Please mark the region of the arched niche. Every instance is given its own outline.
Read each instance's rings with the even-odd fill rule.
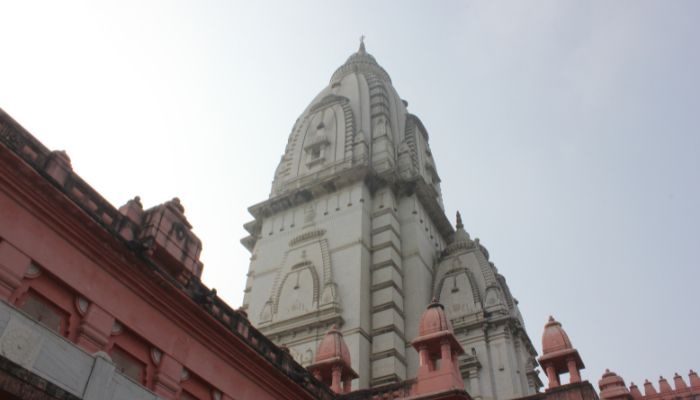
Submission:
[[[313,311],[318,308],[319,279],[314,265],[310,262],[302,262],[294,265],[284,277],[279,288],[275,301],[274,308],[275,310],[273,320],[282,320],[287,319]]]
[[[446,314],[448,318],[452,319],[467,315],[477,311],[481,308],[478,293],[475,293],[475,289],[469,275],[469,271],[465,269],[461,269],[447,273],[443,276],[439,284],[437,294],[441,303],[444,305]]]

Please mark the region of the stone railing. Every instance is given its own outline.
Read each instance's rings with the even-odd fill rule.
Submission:
[[[117,400],[156,400],[160,398],[130,378],[117,371],[115,366],[106,355],[91,355],[24,314],[5,302],[0,300],[0,355],[4,358],[3,362],[9,368],[11,363],[15,369],[21,368],[72,395],[63,397],[69,399],[75,397],[86,400],[110,399]]]

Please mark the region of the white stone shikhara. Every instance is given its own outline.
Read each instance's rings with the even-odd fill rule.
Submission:
[[[352,385],[362,388],[415,377],[419,360],[409,341],[416,337],[420,317],[433,295],[440,299],[467,354],[459,361],[467,389],[474,399],[506,399],[534,393],[541,384],[534,369],[536,353],[524,329],[522,318],[504,280],[488,260],[488,252],[476,241],[471,241],[459,224],[456,234],[444,212],[437,170],[429,147],[427,130],[416,116],[409,113],[393,87],[389,77],[362,45],[333,75],[329,84],[309,105],[294,126],[274,178],[270,199],[249,208],[256,220],[245,225],[250,235],[241,241],[253,253],[243,302],[252,323],[277,343],[287,345],[296,359],[304,365],[311,363],[318,344],[333,323],[341,328],[351,354],[353,368],[361,377]]]

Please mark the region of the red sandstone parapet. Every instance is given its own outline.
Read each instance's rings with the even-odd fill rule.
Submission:
[[[51,152],[0,109],[0,299],[42,319],[48,327],[69,341],[90,352],[104,351],[123,367],[134,371],[128,375],[163,398],[172,399],[194,393],[196,398],[231,399],[233,395],[258,399],[333,399],[334,395],[282,350],[254,328],[242,313],[231,309],[198,279],[202,268],[198,260],[201,244],[192,232],[178,201],[167,202],[144,212],[138,198],[130,201],[120,212],[73,172],[67,155],[63,152]],[[29,310],[27,298],[33,302]]]
[[[176,276],[186,272],[200,278],[202,271],[202,263],[198,260],[202,247],[201,241],[192,231],[192,227],[187,220],[184,214],[184,208],[177,197],[172,200],[144,211],[139,240],[157,260],[161,261]]]
[[[615,379],[617,383],[621,383],[624,387],[624,380],[615,374],[607,370],[600,382],[601,388],[601,399],[621,399],[624,397],[620,393],[627,392],[629,399],[636,400],[660,400],[693,399],[700,395],[700,379],[695,371],[690,370],[689,375],[689,386],[678,373],[675,373],[673,379],[675,388],[672,388],[669,382],[662,376],[659,379],[659,387],[658,392],[650,380],[645,380],[644,385],[644,394],[642,394],[637,385],[631,383],[628,392],[625,386],[624,391],[616,384],[616,391],[610,390],[606,385],[606,389],[603,388],[603,383]],[[610,374],[614,375],[613,379]]]
[[[632,400],[633,398],[626,386],[624,380],[616,374],[607,369],[599,382],[600,394],[601,399],[618,400]]]

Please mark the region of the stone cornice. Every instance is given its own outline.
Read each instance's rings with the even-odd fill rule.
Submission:
[[[324,332],[332,325],[335,324],[342,327],[343,322],[341,309],[337,307],[331,307],[327,308],[322,308],[293,318],[287,319],[283,321],[264,324],[258,324],[258,330],[268,336],[276,336],[297,333],[309,330],[320,329]]]
[[[365,165],[348,166],[348,167],[326,176],[322,174],[311,174],[288,183],[288,185],[294,184],[295,187],[248,208],[249,213],[257,219],[266,217],[278,212],[300,205],[326,194],[335,192],[339,189],[355,182],[363,180],[369,174],[369,170]]]
[[[431,185],[429,185],[422,177],[418,176],[411,179],[399,181],[399,191],[408,194],[415,193],[418,199],[431,219],[438,231],[446,242],[449,242],[454,234],[454,229],[437,199],[439,195]]]
[[[288,245],[291,247],[295,246],[297,244],[323,236],[327,231],[324,229],[313,229],[315,230],[305,231],[299,234],[289,241]]]
[[[360,181],[364,180],[372,192],[383,186],[390,186],[394,191],[408,195],[415,194],[438,231],[445,241],[449,241],[454,234],[454,230],[442,207],[438,201],[438,193],[420,175],[409,179],[401,179],[395,174],[380,176],[365,165],[363,164],[348,167],[332,174],[324,175],[320,172],[303,177],[288,183],[297,187],[270,198],[252,206],[248,210],[255,220],[244,225],[251,235],[241,239],[241,243],[251,252],[258,240],[256,233],[261,219],[274,214],[305,203],[326,194],[335,192],[339,189]]]
[[[81,398],[74,395],[48,380],[28,370],[12,361],[4,356],[0,355],[0,386],[5,394],[18,398],[30,398],[34,400],[81,400]]]

